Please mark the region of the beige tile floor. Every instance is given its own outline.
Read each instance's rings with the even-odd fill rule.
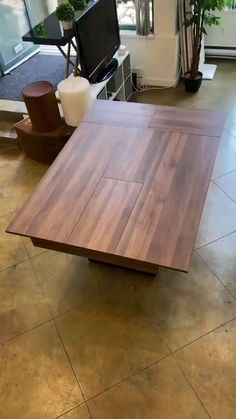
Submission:
[[[4,231],[7,224],[46,171],[46,167],[29,160],[16,150],[0,150],[0,375],[0,419],[48,419],[60,417],[67,419],[236,419],[236,62],[220,62],[214,82],[204,82],[200,92],[193,96],[185,93],[181,85],[177,89],[155,90],[134,96],[136,100],[142,102],[225,109],[229,112],[200,226],[190,273],[184,274],[162,269],[158,280],[143,274],[88,262],[84,259],[34,248],[27,239],[6,235]]]

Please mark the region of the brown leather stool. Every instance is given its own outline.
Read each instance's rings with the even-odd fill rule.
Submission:
[[[39,81],[30,84],[24,88],[22,92],[29,115],[29,118],[23,120],[16,124],[15,127],[18,137],[19,142],[26,156],[42,163],[51,164],[70,137],[74,130],[74,128],[68,126],[60,116],[59,110],[52,84],[46,81]]]
[[[62,123],[58,107],[56,98],[54,92],[53,85],[47,81],[40,81],[29,84],[22,91],[27,110],[33,126],[33,129],[38,132],[46,132],[52,130],[57,129]]]

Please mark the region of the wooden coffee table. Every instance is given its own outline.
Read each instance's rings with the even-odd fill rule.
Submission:
[[[34,245],[156,274],[159,266],[170,268],[182,271],[188,271],[200,220],[209,184],[224,123],[224,114],[220,112],[119,102],[97,101],[82,122],[32,194],[6,230],[10,233],[30,237]]]

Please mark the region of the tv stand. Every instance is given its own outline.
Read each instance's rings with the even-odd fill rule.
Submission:
[[[116,70],[117,70],[118,66],[118,60],[115,58],[113,58],[107,66],[103,68],[98,76],[97,75],[96,81],[92,82],[93,83],[99,83],[104,81],[111,77]]]
[[[94,99],[99,99],[121,101],[128,101],[132,93],[132,80],[130,58],[130,54],[128,50],[124,55],[118,55],[118,53],[115,54],[113,59],[109,66],[109,70],[111,67],[111,72],[106,73],[107,78],[104,78],[103,81],[97,82],[90,85],[91,90],[91,94]],[[116,63],[114,68],[114,63]]]

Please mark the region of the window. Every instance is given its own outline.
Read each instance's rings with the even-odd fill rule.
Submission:
[[[232,0],[232,4],[230,5],[231,6],[227,5],[227,1],[226,3],[226,6],[225,10],[228,11],[235,10],[236,8],[236,0]]]
[[[128,29],[135,29],[136,27],[136,15],[135,4],[133,0],[117,0],[117,5],[118,19],[121,27]]]
[[[117,7],[119,24],[121,29],[135,30],[138,34],[143,35],[147,35],[153,32],[153,0],[117,0]]]

